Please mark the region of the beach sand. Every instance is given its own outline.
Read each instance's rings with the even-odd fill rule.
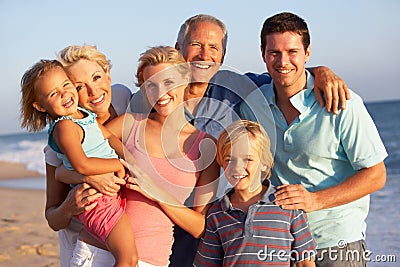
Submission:
[[[59,246],[57,234],[48,225],[44,216],[45,198],[45,190],[37,190],[9,189],[0,187],[0,267],[12,267],[27,266],[44,267],[59,266]],[[396,176],[395,179],[389,179],[385,189],[377,192],[371,202],[372,205],[369,216],[369,231],[367,239],[369,249],[376,254],[395,254],[399,260],[399,243],[392,238],[395,236],[398,223],[398,208],[396,195],[398,195],[398,189],[397,181],[399,181],[400,176]],[[2,162],[0,160],[0,180],[8,179],[36,177],[44,177],[41,174],[31,171],[25,169],[23,164]],[[368,266],[397,266],[395,262],[391,263],[374,262],[370,262]],[[392,216],[382,216],[383,209]]]
[[[0,201],[1,205],[0,212],[0,267],[33,266],[59,266],[59,247],[57,233],[52,230],[48,225],[44,216],[45,198],[45,190],[28,190],[0,188]],[[0,179],[36,177],[43,177],[43,175],[32,171],[26,170],[22,164],[0,162]]]
[[[0,180],[7,179],[15,178],[36,177],[43,177],[43,175],[35,171],[27,170],[22,163],[10,163],[8,162],[0,161]]]

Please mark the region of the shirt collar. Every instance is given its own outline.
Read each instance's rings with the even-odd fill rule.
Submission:
[[[211,78],[209,82],[208,83],[207,89],[206,90],[204,94],[204,97],[211,97],[211,91],[216,89],[214,88],[217,87],[217,76],[219,72],[218,70],[217,73],[212,77]]]
[[[306,69],[307,80],[305,89],[302,90],[290,98],[290,101],[295,108],[301,113],[303,113],[311,107],[316,100],[315,95],[313,92],[314,88],[314,78]]]
[[[316,101],[315,96],[313,92],[314,88],[314,78],[308,70],[305,70],[307,76],[306,87],[295,95],[290,98],[292,105],[301,113],[305,112]],[[260,87],[261,91],[267,100],[268,104],[273,106],[277,106],[276,101],[276,95],[274,89],[274,85],[273,80],[270,84],[266,84]]]
[[[268,188],[266,192],[264,194],[261,199],[258,203],[268,203],[272,204],[275,200],[275,196],[276,188],[273,186],[271,184],[269,180],[265,180],[263,183],[263,184],[268,186]],[[232,189],[227,192],[221,199],[220,203],[221,205],[221,209],[225,212],[232,210],[232,206],[229,198],[232,194],[234,191],[233,187]]]
[[[260,87],[260,89],[262,93],[266,99],[268,104],[276,106],[276,100],[273,83],[273,79],[270,84],[266,84]]]
[[[210,80],[205,91],[203,96],[198,105],[201,106],[202,101],[205,99],[211,98],[211,92],[215,87],[216,85],[213,83],[215,79],[215,74]],[[187,120],[193,125],[196,118],[185,106],[184,111],[185,115]],[[200,108],[201,110],[201,107]]]

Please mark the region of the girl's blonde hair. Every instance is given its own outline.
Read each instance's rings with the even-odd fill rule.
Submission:
[[[20,111],[21,127],[26,128],[30,131],[34,132],[39,131],[45,127],[49,123],[53,121],[51,117],[45,112],[41,112],[37,110],[33,107],[33,103],[37,101],[35,91],[35,85],[36,81],[46,73],[51,70],[57,68],[61,68],[63,71],[63,66],[59,61],[55,60],[44,60],[42,59],[25,72],[21,79],[21,92]]]
[[[259,123],[251,121],[245,120],[237,120],[230,125],[221,132],[218,139],[217,144],[217,154],[216,159],[219,165],[222,166],[224,160],[224,156],[231,153],[231,148],[234,143],[241,137],[245,135],[249,136],[249,141],[250,145],[258,151],[260,156],[260,164],[267,167],[263,179],[268,179],[271,174],[271,170],[274,165],[273,158],[272,154],[270,150],[270,140],[265,130]]]
[[[58,54],[58,59],[63,65],[66,69],[80,60],[83,59],[96,62],[101,66],[104,72],[108,72],[111,68],[111,64],[110,60],[108,60],[104,54],[98,51],[96,46],[84,45],[81,46],[77,45],[71,45],[61,50]]]

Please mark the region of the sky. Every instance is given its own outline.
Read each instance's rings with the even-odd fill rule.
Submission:
[[[328,66],[339,76],[345,80],[349,87],[363,98],[365,102],[370,102],[400,99],[397,71],[397,64],[399,59],[400,29],[398,22],[400,11],[400,0],[338,0],[332,1],[310,0],[295,1],[283,0],[236,1],[222,0],[181,0],[159,1],[107,0],[39,0],[35,1],[15,0],[0,0],[0,80],[0,104],[3,110],[0,114],[0,135],[27,132],[19,126],[20,81],[24,72],[37,61],[44,58],[53,59],[58,51],[69,45],[78,44],[94,45],[110,59],[112,64],[111,74],[113,83],[122,83],[136,91],[135,82],[135,75],[139,55],[151,46],[162,45],[174,45],[180,25],[189,17],[200,13],[214,15],[226,24],[228,31],[228,45],[224,64],[241,72],[263,72],[267,69],[262,61],[260,50],[260,30],[265,19],[279,12],[288,11],[297,14],[307,22],[311,35],[311,57],[306,66]]]

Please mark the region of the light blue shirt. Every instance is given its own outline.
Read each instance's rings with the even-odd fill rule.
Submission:
[[[337,116],[329,112],[316,101],[313,90],[314,84],[314,78],[307,72],[307,87],[292,97],[290,101],[300,114],[289,126],[276,103],[273,85],[265,85],[250,94],[241,106],[242,117],[254,121],[259,121],[271,137],[271,142],[275,163],[271,179],[272,185],[289,184],[301,184],[308,190],[312,192],[317,191],[337,185],[361,169],[371,167],[381,162],[387,157],[387,153],[372,119],[368,113],[360,97],[351,91],[351,100],[347,101],[345,110],[341,110]],[[318,244],[318,248],[337,246],[339,241],[344,240],[349,243],[365,238],[366,225],[365,221],[369,208],[369,195],[350,203],[332,208],[307,213],[313,235]]]
[[[78,124],[82,129],[84,134],[83,139],[81,144],[83,150],[85,154],[88,158],[94,157],[101,158],[119,158],[115,151],[110,145],[107,139],[105,139],[101,130],[96,120],[97,115],[91,111],[78,107],[81,112],[87,115],[81,119],[75,119],[70,116],[63,116],[54,121],[50,126],[48,132],[48,145],[57,153],[57,157],[63,161],[63,165],[69,170],[74,170],[69,160],[66,155],[61,152],[54,139],[52,135],[54,128],[59,121],[66,119]]]

